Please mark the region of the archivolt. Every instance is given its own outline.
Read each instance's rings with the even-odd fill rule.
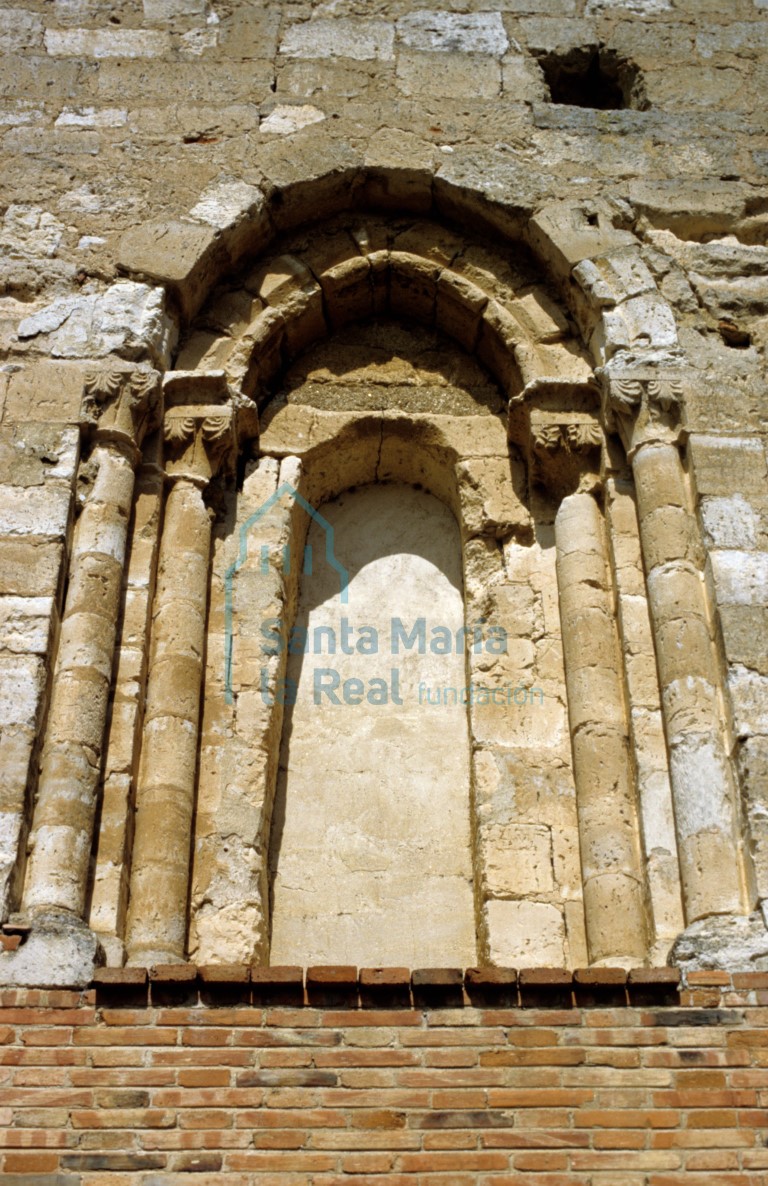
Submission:
[[[348,230],[337,225],[313,230],[311,243],[291,243],[286,250],[263,261],[244,278],[240,286],[217,292],[198,318],[176,364],[182,369],[224,369],[229,383],[245,395],[263,402],[278,373],[297,355],[317,341],[349,322],[388,316],[436,327],[477,357],[511,399],[531,383],[549,380],[585,383],[591,379],[590,362],[563,313],[543,284],[529,282],[533,271],[527,249],[518,247],[522,267],[516,268],[504,259],[515,254],[501,248],[495,256],[487,246],[453,233],[435,222],[391,220],[352,214]]]

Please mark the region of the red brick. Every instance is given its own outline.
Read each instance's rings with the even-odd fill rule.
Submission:
[[[252,965],[250,971],[251,983],[266,986],[303,985],[304,981],[303,969],[299,966],[274,966]]]
[[[407,967],[380,967],[376,968],[362,968],[359,973],[360,1003],[366,1008],[378,1006],[396,1005],[407,1007],[411,1005],[410,972]]]
[[[266,1068],[273,1067],[308,1067],[313,1063],[314,1052],[306,1049],[281,1049],[265,1049],[257,1054],[259,1065]]]
[[[474,1131],[468,1133],[447,1131],[439,1132],[424,1132],[423,1145],[424,1150],[471,1149],[477,1147],[477,1135]]]
[[[665,967],[634,968],[629,971],[627,981],[629,985],[648,985],[665,984],[678,985],[681,980],[681,974],[679,968]]]
[[[707,1129],[720,1127],[735,1128],[737,1121],[737,1115],[735,1111],[730,1109],[698,1109],[690,1112],[687,1118],[687,1125],[688,1129],[703,1128]]]
[[[573,980],[575,984],[587,986],[610,986],[623,985],[627,984],[628,974],[626,970],[616,967],[590,968],[576,969],[573,974]]]
[[[51,1173],[57,1169],[60,1156],[56,1153],[30,1152],[13,1153],[6,1153],[3,1159],[3,1166],[5,1173],[31,1174],[38,1173]]]
[[[176,1045],[177,1035],[175,1030],[165,1029],[150,1026],[142,1027],[83,1027],[73,1032],[74,1045],[99,1046],[125,1045],[130,1047]]]
[[[65,1046],[70,1044],[72,1040],[72,1029],[63,1027],[49,1029],[45,1028],[34,1028],[24,1030],[21,1035],[22,1042],[26,1045],[55,1046]]]
[[[411,978],[409,969],[405,967],[379,967],[377,968],[361,968],[359,974],[359,985],[369,988],[408,986]]]
[[[75,1110],[71,1111],[71,1123],[75,1129],[102,1128],[126,1128],[135,1129],[160,1127],[165,1128],[173,1127],[176,1121],[175,1112],[153,1108],[149,1109],[121,1109]]]
[[[0,1013],[0,1021],[6,1025],[40,1025],[53,1026],[60,1025],[67,1026],[92,1025],[96,1019],[95,1008],[53,1008],[21,1007],[3,1009]]]
[[[463,974],[461,969],[453,968],[422,968],[413,971],[411,979],[414,987],[460,987],[463,983]]]
[[[574,1122],[577,1127],[596,1128],[678,1128],[680,1123],[680,1116],[677,1111],[671,1110],[603,1109],[582,1109],[574,1117]]]
[[[704,971],[695,971],[687,972],[685,979],[687,985],[693,987],[731,987],[731,977],[729,973],[724,971],[710,970]]]
[[[549,1029],[533,1028],[509,1030],[508,1039],[510,1045],[530,1047],[548,1047],[557,1045],[560,1037],[556,1031]]]
[[[231,1127],[234,1121],[234,1116],[232,1112],[224,1108],[218,1109],[210,1109],[196,1108],[180,1111],[178,1117],[178,1123],[181,1128],[208,1129],[225,1129]]]
[[[305,1129],[297,1130],[278,1130],[264,1129],[253,1134],[252,1142],[255,1149],[301,1149],[309,1143],[310,1134]]]
[[[320,1024],[329,1027],[386,1027],[421,1026],[423,1021],[421,1012],[416,1010],[382,1009],[372,1010],[328,1010],[323,1013]]]
[[[377,1153],[370,1152],[350,1154],[342,1157],[342,1167],[345,1173],[355,1174],[386,1173],[393,1168],[394,1156],[390,1153]]]
[[[506,1169],[509,1164],[508,1154],[483,1150],[474,1151],[441,1153],[437,1152],[421,1153],[403,1153],[400,1158],[398,1168],[407,1173],[417,1173],[421,1175],[433,1172],[447,1171],[452,1174],[460,1169],[469,1171]]]
[[[513,1158],[514,1169],[523,1171],[528,1170],[539,1172],[553,1170],[568,1170],[568,1157],[565,1153],[549,1152],[533,1152],[516,1153]]]
[[[401,1050],[388,1048],[368,1049],[358,1047],[351,1049],[333,1049],[325,1051],[317,1051],[313,1059],[316,1067],[333,1067],[414,1066],[419,1064],[419,1055],[411,1050]]]
[[[556,1005],[562,1008],[573,1004],[573,983],[572,974],[565,969],[547,968],[520,969],[518,977],[521,1005],[525,1007],[538,1007],[550,1005]]]
[[[406,1123],[406,1112],[373,1108],[351,1112],[350,1121],[353,1128],[366,1129],[383,1129],[387,1130],[404,1128]]]
[[[248,984],[250,980],[250,968],[246,965],[220,964],[222,965],[208,965],[200,966],[197,970],[200,980],[205,984],[210,986],[221,985],[241,985]]]
[[[300,1110],[290,1109],[280,1109],[272,1107],[267,1109],[238,1111],[234,1122],[240,1126],[258,1128],[262,1127],[271,1128],[305,1127],[312,1128],[329,1128],[347,1127],[348,1113],[340,1109],[310,1108]]]
[[[493,1107],[513,1107],[517,1108],[540,1107],[559,1107],[574,1108],[593,1101],[595,1092],[588,1088],[571,1088],[555,1089],[543,1088],[541,1089],[490,1089],[488,1093],[488,1102]]]
[[[478,1065],[478,1054],[476,1050],[464,1048],[444,1049],[428,1050],[423,1055],[424,1066],[447,1067],[466,1067]]]
[[[146,984],[148,979],[148,972],[146,968],[130,966],[132,967],[108,968],[97,968],[94,974],[93,982],[96,987],[113,986],[135,986],[140,987]]]
[[[282,1174],[293,1172],[310,1173],[336,1169],[336,1155],[301,1150],[293,1152],[268,1153],[244,1151],[227,1153],[225,1157],[225,1170],[261,1171],[270,1169],[279,1170]]]
[[[588,1012],[541,1007],[444,1009],[435,1013],[411,1009],[222,1007],[102,1008],[97,1016],[84,994],[15,990],[0,994],[6,1005],[0,1037],[0,1117],[7,1155],[50,1158],[45,1168],[2,1172],[27,1172],[30,1181],[61,1170],[59,1152],[68,1158],[64,1167],[83,1174],[83,1186],[132,1186],[130,1158],[166,1156],[165,1173],[209,1175],[238,1186],[252,1180],[289,1186],[315,1178],[318,1186],[357,1180],[391,1186],[397,1182],[529,1186],[582,1185],[591,1178],[621,1180],[623,1186],[674,1180],[681,1186],[713,1186],[739,1172],[742,1186],[756,1184],[768,1168],[760,1137],[768,1125],[768,1009],[747,1007],[729,1016],[666,1008],[591,1007]],[[698,985],[686,991],[717,994],[720,986]]]
[[[163,985],[187,985],[197,981],[197,967],[193,964],[159,964],[153,966],[149,971],[149,977],[152,984]]]
[[[184,1028],[181,1034],[182,1044],[192,1046],[225,1046],[229,1044],[231,1037],[230,1033],[224,1028],[219,1029],[207,1028]]]
[[[546,1066],[579,1065],[585,1063],[585,1051],[574,1048],[560,1048],[545,1047],[483,1052],[480,1056],[480,1066]]]
[[[304,977],[303,968],[296,966],[276,966],[271,968],[253,964],[250,969],[252,998],[255,1004],[261,1003],[274,1005],[303,1006],[305,1000]]]
[[[572,973],[565,969],[560,968],[540,967],[520,969],[518,977],[521,986],[532,987],[548,986],[569,987],[572,983]]]
[[[593,1147],[597,1149],[638,1149],[644,1147],[647,1139],[645,1131],[638,1129],[625,1129],[621,1128],[602,1131],[595,1131],[591,1134]]]
[[[732,977],[733,985],[735,989],[768,989],[768,972],[733,972]]]
[[[685,1164],[686,1171],[695,1171],[733,1169],[739,1169],[739,1157],[736,1152],[728,1151],[713,1150],[691,1153],[686,1157]]]
[[[223,1069],[205,1068],[203,1069],[194,1069],[182,1070],[178,1072],[178,1083],[184,1087],[214,1087],[229,1086],[231,1075],[229,1070]]]
[[[307,968],[306,977],[307,987],[311,986],[322,987],[333,986],[354,987],[357,982],[357,970],[356,966],[340,965],[318,965]]]

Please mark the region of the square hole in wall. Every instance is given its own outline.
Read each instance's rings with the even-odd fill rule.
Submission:
[[[548,53],[539,56],[539,61],[553,103],[600,110],[616,110],[629,108],[642,110],[648,107],[640,69],[633,63],[605,47],[578,47],[563,53]]]

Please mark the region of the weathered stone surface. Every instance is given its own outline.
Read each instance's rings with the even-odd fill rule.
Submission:
[[[758,911],[750,915],[741,917],[714,917],[700,920],[689,927],[676,940],[669,953],[669,963],[685,970],[712,969],[726,968],[730,970],[763,971],[768,970],[768,930],[762,913]]]
[[[618,249],[635,245],[631,232],[615,228],[613,224],[615,212],[605,203],[586,200],[582,203],[559,203],[546,206],[535,215],[530,224],[530,235],[534,248],[564,277],[568,276],[572,267],[584,260],[603,256]]]
[[[371,641],[349,655],[310,643],[309,654],[289,656],[287,679],[296,681],[296,704],[288,707],[291,728],[285,739],[277,792],[278,812],[286,814],[279,845],[273,836],[271,867],[273,881],[272,958],[281,963],[295,958],[312,930],[312,960],[369,962],[374,952],[386,963],[417,963],[417,954],[438,966],[446,962],[450,951],[476,952],[469,862],[468,733],[460,746],[455,744],[466,725],[466,708],[458,697],[465,680],[462,654],[429,652],[434,629],[455,633],[461,622],[456,529],[447,510],[429,496],[392,486],[372,487],[322,508],[323,517],[333,525],[335,552],[350,572],[346,606],[339,602],[339,574],[320,562],[324,540],[316,525],[307,538],[318,561],[303,582],[298,620],[313,638],[321,625],[339,638],[343,617],[353,626],[363,620],[378,633],[375,652]],[[318,745],[336,772],[333,787],[319,788],[313,770]],[[404,643],[421,618],[425,635],[425,645]],[[323,853],[316,849],[317,832],[324,832],[332,842]],[[324,900],[330,863],[333,903]],[[366,717],[366,743],[356,723]],[[371,536],[368,524],[377,522],[377,536]]]
[[[167,362],[173,338],[171,325],[166,315],[162,290],[124,280],[115,283],[102,293],[79,297],[63,298],[23,320],[18,327],[19,338],[23,340],[44,337],[51,356],[58,358],[101,358],[112,353],[128,359],[146,358],[161,364]]]
[[[301,58],[316,58],[343,57],[358,60],[388,60],[394,56],[394,28],[391,23],[381,20],[361,20],[350,18],[325,19],[320,18],[289,26],[280,44],[279,51],[282,55]]]
[[[98,59],[114,57],[121,58],[152,58],[161,57],[169,51],[171,43],[167,33],[128,29],[124,30],[111,29],[103,30],[77,29],[63,30],[47,29],[45,35],[45,46],[49,55],[57,57],[91,57]]]
[[[101,0],[16,1],[0,14],[0,136],[6,162],[0,231],[0,768],[0,905],[19,907],[32,806],[52,799],[51,818],[33,830],[28,899],[39,907],[65,891],[73,918],[87,902],[111,964],[123,961],[129,881],[135,877],[130,957],[268,962],[271,927],[268,851],[294,905],[290,957],[305,964],[313,935],[327,955],[358,942],[377,965],[390,932],[411,930],[391,957],[402,961],[564,963],[663,960],[684,916],[746,911],[768,884],[764,744],[768,731],[765,600],[768,511],[765,448],[768,312],[763,95],[766,87],[763,0],[556,0],[508,0],[493,12],[319,0],[289,7],[182,0],[105,5]],[[357,486],[420,485],[458,525],[450,568],[407,590],[413,556],[398,537],[377,561],[364,611],[373,622],[402,591],[432,613],[445,592],[465,626],[503,631],[505,648],[454,647],[452,728],[438,737],[405,699],[383,726],[378,704],[328,705],[319,753],[310,715],[292,736],[290,707],[272,703],[285,677],[284,656],[262,654],[264,619],[293,619],[299,599],[318,620],[302,574],[307,511],[285,499],[259,514],[284,482],[317,506]],[[127,498],[122,467],[139,461],[125,428],[134,413],[81,400],[92,364],[142,360],[174,372],[168,440],[144,442],[147,483]],[[307,790],[307,878],[273,804],[281,744]],[[191,430],[172,396],[197,370],[212,400]],[[562,502],[576,490],[606,519],[599,548]],[[194,515],[164,504],[164,474],[188,484]],[[95,483],[94,433],[124,460]],[[232,419],[251,430],[212,481]],[[353,661],[338,645],[335,655],[292,657],[303,669]],[[592,94],[559,93],[589,63]],[[428,649],[403,656],[430,673],[442,658]],[[40,783],[40,759],[57,736],[63,748]],[[598,424],[594,368],[603,365],[606,403]],[[421,549],[431,556],[448,534],[435,530]],[[237,580],[230,573],[252,516]],[[649,914],[627,925],[629,900]],[[393,537],[413,518],[390,516]],[[383,535],[372,515],[365,545]],[[99,837],[88,832],[99,800]]]
[[[499,56],[505,53],[509,44],[500,13],[486,12],[461,14],[442,11],[421,10],[401,17],[396,26],[398,39],[407,47],[418,50],[437,52],[458,52],[466,54],[486,54]]]
[[[37,920],[25,942],[14,951],[0,953],[0,981],[5,985],[84,988],[90,985],[95,968],[103,958],[97,939],[83,924],[65,915],[52,914]]]
[[[286,135],[316,123],[323,121],[326,117],[322,111],[311,105],[306,104],[293,106],[277,105],[260,125],[260,133],[265,134]]]
[[[487,922],[490,938],[490,952],[493,963],[502,966],[526,967],[563,966],[565,931],[562,913],[556,906],[537,902],[490,900],[486,907]]]
[[[178,295],[185,313],[198,307],[211,267],[216,235],[212,227],[196,223],[176,221],[143,226],[126,233],[120,244],[119,263],[125,271],[156,281],[170,283]]]

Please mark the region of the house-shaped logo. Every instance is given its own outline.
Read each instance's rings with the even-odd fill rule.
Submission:
[[[233,665],[234,613],[233,598],[235,578],[249,556],[249,531],[285,498],[301,507],[322,529],[325,538],[324,559],[339,575],[341,604],[348,604],[349,572],[335,556],[334,527],[288,482],[284,482],[245,522],[240,529],[238,554],[236,559],[227,569],[225,575],[225,698],[227,704],[233,704]],[[305,576],[312,576],[314,562],[311,545],[304,548],[302,571]],[[262,544],[260,554],[260,571],[266,575],[270,566],[270,549],[268,544]],[[291,560],[290,545],[283,547],[282,567],[285,574],[289,575],[291,571]]]

